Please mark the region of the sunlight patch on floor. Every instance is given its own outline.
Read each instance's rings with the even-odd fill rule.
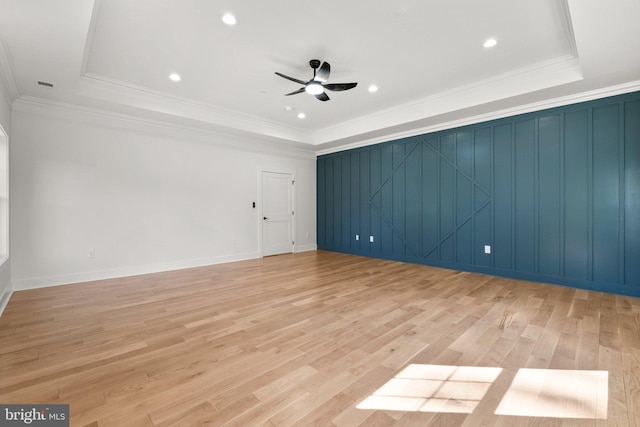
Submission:
[[[472,413],[485,396],[490,387],[503,370],[498,367],[482,367],[411,364],[356,406],[360,409],[421,412]],[[519,369],[495,412],[496,415],[560,418],[595,419],[606,419],[608,400],[608,371],[543,369]]]
[[[359,404],[356,408],[365,409],[429,412],[471,413],[483,398],[491,385],[501,372],[503,368],[411,364]]]
[[[499,415],[531,416],[538,417],[573,418],[607,419],[608,392],[608,371],[591,371],[540,369],[520,369],[499,405],[495,413]]]

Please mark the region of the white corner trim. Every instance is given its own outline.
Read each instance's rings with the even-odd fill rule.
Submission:
[[[1,316],[7,305],[13,293],[13,289],[12,284],[9,279],[9,282],[4,284],[5,285],[0,286],[0,316]],[[0,262],[0,271],[5,272],[9,267],[9,257],[4,257]]]
[[[13,291],[11,288],[11,284],[8,292],[3,293],[0,297],[0,316],[1,316],[9,302],[13,293]]]
[[[81,67],[81,75],[86,74],[89,60],[93,46],[93,42],[101,9],[102,4],[102,0],[94,0],[91,16],[83,53]]]
[[[400,139],[408,137],[426,134],[499,119],[527,113],[595,100],[602,98],[640,91],[640,80],[618,85],[594,90],[523,105],[479,115],[467,117],[462,119],[445,122],[434,125],[412,129],[407,131],[384,135],[317,151],[317,156],[334,153]]]
[[[0,34],[0,91],[4,96],[10,106],[11,106],[14,100],[18,98],[20,93],[17,82],[15,78],[14,65],[11,53],[8,46]]]
[[[13,280],[12,285],[14,291],[43,288],[62,285],[85,282],[118,278],[170,271],[247,260],[259,258],[258,252],[250,252],[236,254],[164,263],[111,269],[76,273],[62,275]]]
[[[578,56],[578,52],[570,13],[570,9],[567,0],[557,0],[556,5],[561,22],[561,27],[566,41],[569,47],[571,54],[577,58]]]

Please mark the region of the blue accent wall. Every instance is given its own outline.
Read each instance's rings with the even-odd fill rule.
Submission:
[[[628,94],[388,142],[317,157],[318,231],[318,249],[349,253],[596,290],[612,293],[640,296],[640,92]],[[491,254],[484,253],[485,244],[491,246]]]

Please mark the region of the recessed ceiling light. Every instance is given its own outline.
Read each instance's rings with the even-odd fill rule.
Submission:
[[[181,76],[180,75],[176,73],[173,73],[169,75],[170,80],[174,81],[176,82],[181,80]]]
[[[230,25],[234,25],[237,23],[237,19],[236,18],[233,14],[229,13],[225,13],[222,17],[222,21],[226,24],[232,26]]]
[[[303,119],[307,116],[303,113],[300,113],[296,116],[300,119]]]
[[[368,91],[374,93],[372,92],[377,92],[378,88],[376,85],[370,85],[368,89]]]
[[[483,45],[485,48],[489,48],[495,46],[497,43],[496,39],[492,38],[490,38],[485,41]]]

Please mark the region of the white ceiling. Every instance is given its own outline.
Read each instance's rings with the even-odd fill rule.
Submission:
[[[187,127],[250,137],[324,152],[587,98],[640,89],[640,0],[394,0],[338,1],[264,0],[251,2],[236,0],[0,0],[0,71],[8,98],[90,108]],[[329,82],[359,82],[355,90],[328,93],[332,100],[324,103],[305,93],[287,97],[283,95],[301,86],[273,74],[277,71],[306,81],[314,75],[307,62],[315,57],[332,65]],[[234,12],[239,22],[234,26],[224,25],[219,17],[226,12]],[[499,44],[487,50],[482,43],[492,36]],[[168,77],[173,71],[183,76],[180,82],[172,82]],[[35,83],[39,80],[55,84],[51,90]],[[367,86],[376,84],[380,91],[369,94]],[[301,111],[307,118],[296,118]]]

